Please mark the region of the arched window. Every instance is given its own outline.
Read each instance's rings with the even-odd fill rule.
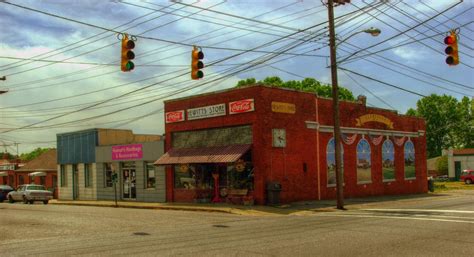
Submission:
[[[335,145],[334,138],[331,138],[328,143],[327,146],[327,150],[326,154],[327,158],[327,181],[328,185],[332,186],[336,185],[336,178],[335,167],[336,163],[335,158]],[[341,164],[342,174],[344,174],[344,162],[343,160],[344,152],[342,144],[341,145]]]
[[[358,144],[357,147],[357,182],[360,183],[364,183],[371,182],[371,151],[370,146],[367,140],[365,139],[361,139]]]
[[[394,151],[394,146],[391,140],[387,139],[388,140],[385,140],[382,146],[382,164],[383,180],[385,181],[394,180],[395,178],[395,172]]]
[[[415,168],[415,150],[413,142],[409,141],[405,141],[404,152],[404,169],[405,179],[414,178],[416,177]]]

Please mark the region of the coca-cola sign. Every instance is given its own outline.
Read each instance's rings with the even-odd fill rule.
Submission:
[[[236,114],[241,113],[250,112],[255,110],[254,105],[254,99],[245,99],[243,100],[236,101],[232,102],[229,102],[229,114]]]
[[[185,111],[183,110],[178,110],[180,111],[167,112],[165,115],[165,119],[166,123],[171,123],[184,121],[184,115]]]

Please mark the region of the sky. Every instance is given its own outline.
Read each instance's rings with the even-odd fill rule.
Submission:
[[[78,0],[8,1],[0,0],[0,77],[6,76],[6,80],[0,80],[0,91],[9,91],[0,95],[0,150],[16,153],[16,143],[20,153],[31,151],[38,147],[56,147],[56,134],[94,128],[130,129],[137,134],[164,134],[163,100],[171,99],[234,87],[239,80],[249,78],[263,79],[269,76],[277,76],[285,80],[299,80],[309,77],[330,85],[327,8],[320,0],[226,0],[171,1],[141,0],[114,1]],[[409,108],[416,108],[417,101],[430,94],[447,94],[459,99],[474,96],[474,43],[474,0],[440,0],[403,1],[386,0],[382,1],[358,1],[335,7],[338,64],[340,68],[338,72],[339,85],[348,88],[355,95],[366,95],[369,106],[395,110],[404,115]],[[133,72],[120,72],[120,33],[132,34],[136,40],[135,55]],[[445,65],[444,38],[450,30],[459,28],[459,48],[460,64],[455,66]],[[196,81],[190,79],[190,56],[193,45],[200,47],[204,54],[204,78]],[[361,32],[371,27],[379,28],[382,33],[376,37]]]

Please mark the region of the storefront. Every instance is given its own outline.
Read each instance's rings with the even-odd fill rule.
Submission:
[[[86,130],[68,133],[58,135],[58,150],[59,198],[66,200],[114,200],[116,196],[118,200],[148,202],[165,202],[165,174],[163,168],[154,166],[153,162],[164,153],[164,145],[163,138],[159,135],[138,135],[129,130],[101,129]]]
[[[154,164],[166,166],[167,202],[227,202],[264,204],[269,201],[271,188],[278,189],[279,202],[328,199],[335,198],[334,153],[332,101],[310,93],[259,85],[165,101],[165,112],[166,152]],[[344,192],[346,197],[354,197],[374,195],[420,193],[427,191],[426,174],[425,124],[422,119],[400,115],[394,111],[367,107],[363,98],[356,102],[340,102],[343,152]]]

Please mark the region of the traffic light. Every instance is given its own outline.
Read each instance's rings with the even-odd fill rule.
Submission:
[[[444,42],[447,46],[448,45],[445,49],[445,53],[448,55],[446,59],[446,63],[451,66],[453,66],[459,64],[458,47],[458,42],[457,44],[458,39],[457,34],[454,30],[451,30],[449,35],[445,37]]]
[[[131,60],[135,59],[135,53],[131,50],[135,48],[135,44],[133,40],[129,39],[127,34],[123,34],[122,40],[121,55],[121,69],[123,72],[127,72],[133,70],[134,68],[134,64]]]
[[[191,56],[192,57],[191,68],[191,77],[193,80],[197,80],[203,78],[204,76],[204,74],[202,70],[200,69],[204,68],[204,65],[202,61],[201,61],[204,57],[204,55],[202,51],[198,47],[194,46],[193,49]]]

